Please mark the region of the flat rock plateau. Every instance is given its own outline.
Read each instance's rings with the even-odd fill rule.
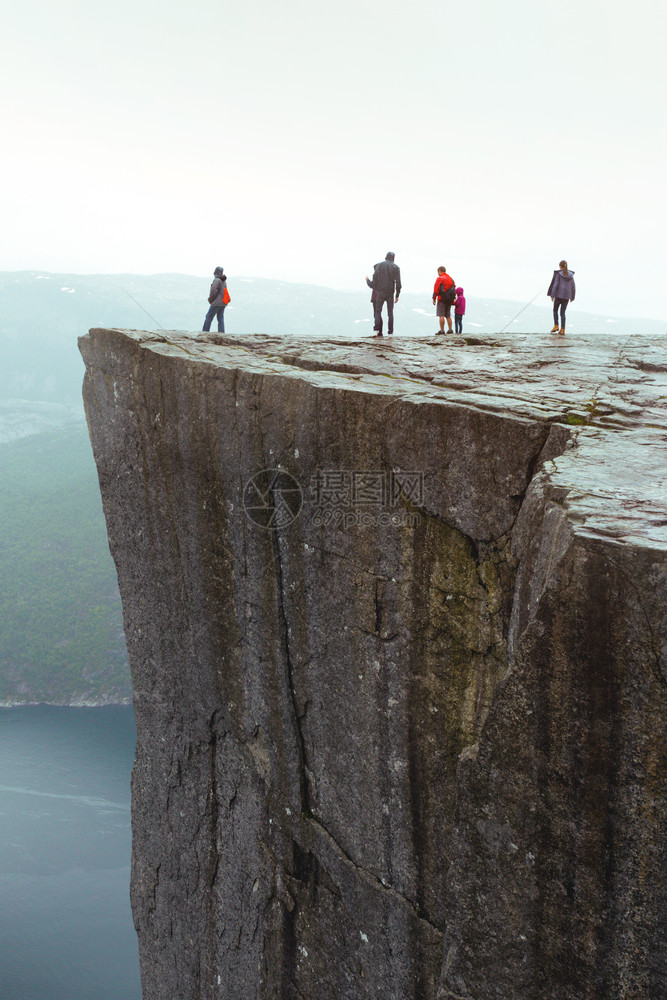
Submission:
[[[530,335],[347,340],[95,329],[79,341],[86,366],[84,398],[123,606],[139,732],[133,782],[132,904],[139,940],[144,1000],[657,1000],[667,997],[667,342],[664,338]]]

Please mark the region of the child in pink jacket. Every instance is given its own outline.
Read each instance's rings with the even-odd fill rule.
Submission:
[[[465,313],[466,305],[466,301],[463,294],[464,290],[462,287],[456,287],[455,312],[455,333],[462,334],[462,320]]]

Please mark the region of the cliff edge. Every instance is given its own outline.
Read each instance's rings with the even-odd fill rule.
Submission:
[[[93,330],[79,341],[86,366],[84,397],[124,613],[139,731],[133,786],[132,901],[140,948],[144,1000],[653,1000],[667,995],[667,488],[667,365],[657,337],[556,339],[540,336],[345,341]]]

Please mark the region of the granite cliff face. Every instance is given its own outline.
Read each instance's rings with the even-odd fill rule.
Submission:
[[[532,337],[364,342],[94,330],[79,342],[87,368],[84,396],[122,598],[137,712],[138,742],[133,784],[133,910],[139,934],[144,1000],[432,1000],[449,997],[470,1000],[653,1000],[667,995],[667,741],[667,495],[666,367],[658,340]]]

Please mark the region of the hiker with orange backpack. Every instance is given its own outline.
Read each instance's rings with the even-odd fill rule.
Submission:
[[[451,308],[456,296],[456,288],[454,279],[448,275],[444,266],[438,267],[438,276],[434,284],[433,297],[433,304],[435,305],[437,299],[437,308],[436,313],[439,319],[440,329],[435,333],[440,334],[444,334],[445,330],[444,326],[446,317],[448,325],[448,332],[452,333],[452,327]]]
[[[214,317],[217,316],[218,328],[218,332],[225,332],[224,323],[224,311],[230,300],[230,296],[227,287],[227,280],[222,267],[216,267],[214,271],[214,279],[211,284],[208,299],[210,307],[206,315],[202,329],[206,332],[210,331],[211,324]]]

